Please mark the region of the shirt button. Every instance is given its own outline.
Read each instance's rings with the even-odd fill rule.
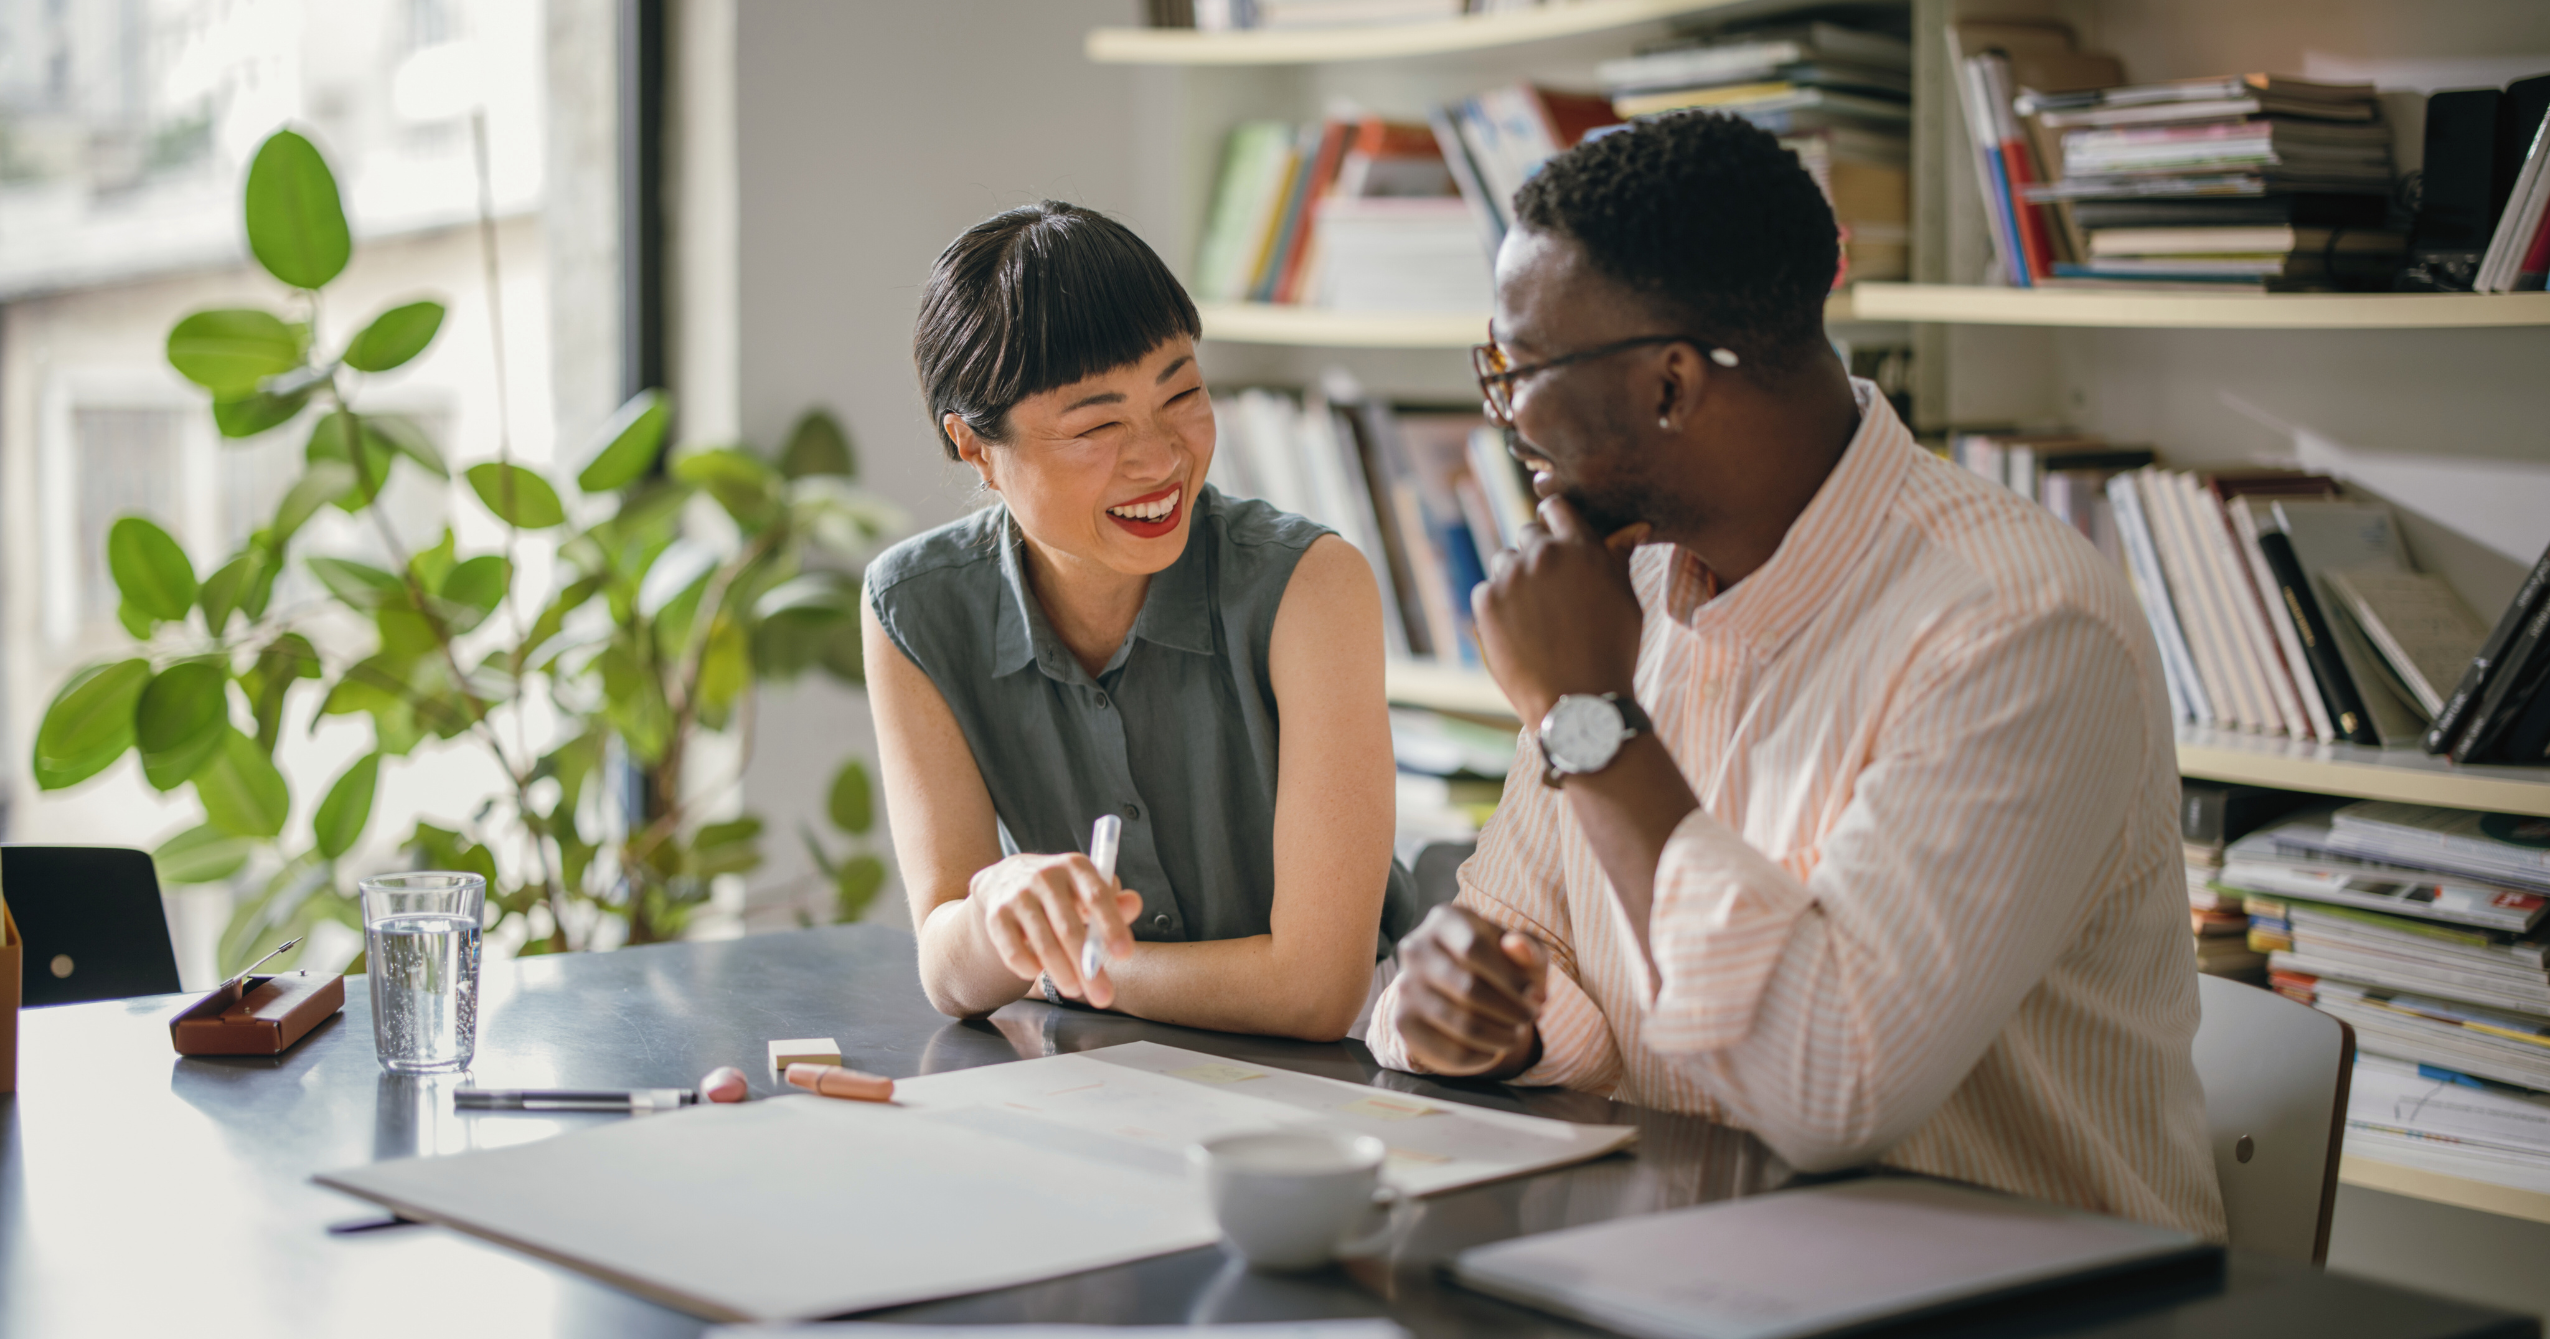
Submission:
[[[1122,807],[1121,814],[1127,821],[1139,821],[1141,817],[1141,807],[1137,804],[1128,803]]]
[[[1103,692],[1099,692],[1095,698],[1096,706],[1103,711],[1109,707],[1109,700],[1107,695]]]
[[[1171,926],[1171,917],[1165,913],[1159,913],[1154,916],[1152,922],[1154,929],[1165,931]]]

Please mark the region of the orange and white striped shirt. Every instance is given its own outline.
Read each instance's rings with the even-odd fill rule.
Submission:
[[[1635,692],[1700,801],[1663,849],[1651,912],[1652,970],[1564,796],[1540,784],[1537,748],[1521,748],[1498,811],[1460,875],[1459,906],[1548,942],[1555,958],[1540,1061],[1516,1083],[1574,1087],[1744,1126],[1805,1171],[1879,1162],[2223,1238],[2224,1219],[2190,1047],[2200,1012],[2186,926],[2173,739],[2156,650],[2120,569],[2039,506],[1923,452],[1870,384],[1855,380],[1863,422],[1836,468],[1765,566],[1715,598],[1699,560],[1672,545],[1642,547],[1631,566],[1645,617]],[[1384,1065],[1412,1067],[1396,1032],[1379,1026],[1368,1041]]]

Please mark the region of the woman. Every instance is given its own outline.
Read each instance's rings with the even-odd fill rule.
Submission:
[[[999,504],[895,546],[868,568],[864,635],[891,825],[918,932],[922,981],[935,1007],[954,1016],[979,1016],[1033,991],[1176,1024],[1327,1040],[1344,1035],[1363,1009],[1377,954],[1407,925],[1414,894],[1391,858],[1394,776],[1383,687],[1380,599],[1368,564],[1337,535],[1260,502],[1228,499],[1206,484],[1216,424],[1195,357],[1197,310],[1154,253],[1125,227],[1086,209],[1051,201],[998,214],[969,230],[941,254],[924,288],[914,350],[924,394],[948,455],[971,467]],[[1109,880],[1084,853],[1101,814],[1122,819],[1121,850]],[[1101,939],[1104,966],[1083,979],[1084,937]]]

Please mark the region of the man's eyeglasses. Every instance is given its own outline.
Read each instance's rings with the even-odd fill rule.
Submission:
[[[1499,346],[1492,341],[1471,347],[1471,359],[1490,418],[1500,426],[1513,426],[1513,396],[1515,386],[1529,376],[1638,347],[1687,342],[1703,352],[1712,362],[1722,367],[1738,366],[1738,356],[1732,351],[1691,335],[1657,334],[1622,340],[1522,367],[1512,366]]]

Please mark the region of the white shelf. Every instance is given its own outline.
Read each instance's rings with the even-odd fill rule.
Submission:
[[[1352,61],[1456,53],[1536,42],[1645,24],[1682,15],[1735,7],[1741,0],[1552,0],[1540,8],[1419,23],[1338,28],[1219,32],[1139,27],[1093,29],[1085,37],[1084,52],[1089,61],[1104,63],[1186,65],[1257,65]]]
[[[1513,720],[1515,713],[1491,677],[1482,670],[1395,659],[1386,665],[1386,691],[1389,702],[1463,714]]]
[[[2314,329],[2395,329],[2501,327],[2550,325],[2550,293],[2496,294],[2418,294],[2134,292],[2116,289],[2013,288],[1863,282],[1852,290],[1859,319],[1968,324],[2130,328]]]
[[[2455,764],[2410,747],[2385,749],[2343,744],[2314,744],[2281,737],[2181,726],[2176,739],[2180,770],[2187,777],[2356,797],[2529,815],[2550,815],[2550,768]]]
[[[1205,338],[1233,342],[1327,347],[1465,349],[1486,339],[1490,313],[1408,313],[1341,311],[1315,307],[1258,303],[1199,303]]]
[[[2339,1178],[2343,1183],[2472,1210],[2550,1224],[2550,1194],[2467,1179],[2424,1169],[2405,1167],[2354,1154],[2342,1154]]]
[[[1465,313],[1411,313],[1342,311],[1299,305],[1256,303],[1199,303],[1205,338],[1230,342],[1321,347],[1466,350],[1485,339],[1490,318],[1488,311]],[[1826,322],[1853,321],[1854,307],[1848,294],[1836,294],[1826,303]]]

